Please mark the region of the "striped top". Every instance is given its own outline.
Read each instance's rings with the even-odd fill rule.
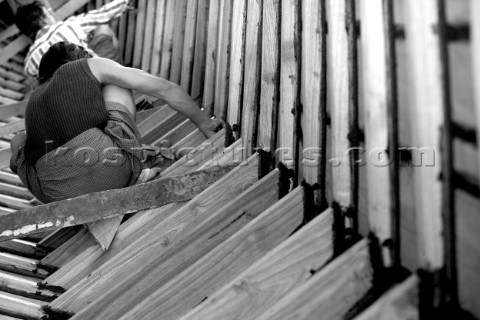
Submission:
[[[67,41],[82,46],[88,50],[88,34],[92,31],[99,25],[107,23],[111,20],[120,16],[126,10],[129,0],[113,0],[99,9],[90,11],[84,14],[73,16],[63,21],[57,22],[56,24],[47,26],[38,31],[36,39],[29,49],[25,62],[25,73],[30,76],[34,77],[38,77],[38,70],[41,59],[51,45],[58,42]],[[94,56],[95,54],[89,50]]]

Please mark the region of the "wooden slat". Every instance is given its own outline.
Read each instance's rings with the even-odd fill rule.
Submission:
[[[230,60],[228,98],[227,122],[232,125],[241,123],[241,107],[243,96],[243,85],[245,54],[245,45],[247,5],[246,0],[234,0],[232,9],[235,14],[232,14],[232,18],[230,42]]]
[[[127,31],[125,49],[124,47],[124,61],[125,65],[130,66],[132,65],[133,59],[134,47],[136,30],[135,25],[136,27],[136,12],[132,10],[128,12],[128,14]],[[133,7],[137,5],[137,0],[136,0],[132,2]]]
[[[56,230],[43,237],[43,239],[38,242],[38,246],[53,250],[57,248],[80,231],[81,226],[74,226],[72,227],[68,227]],[[47,232],[42,232],[40,234],[44,234]],[[35,235],[30,235],[33,236]]]
[[[165,14],[166,4],[166,0],[157,0],[155,9],[156,13],[154,23],[154,39],[153,44],[151,61],[150,68],[150,73],[156,75],[160,73],[160,64],[162,52],[162,45],[164,33],[164,24],[166,19]]]
[[[415,320],[419,319],[418,308],[418,280],[416,276],[411,276],[405,281],[391,289],[381,297],[363,312],[354,318],[356,320],[375,320],[379,319],[400,320]]]
[[[199,169],[205,169],[214,166],[230,164],[241,163],[247,159],[243,158],[242,145],[243,143],[241,138],[240,138],[227,148],[224,148],[222,152],[219,152],[214,155],[213,158],[200,167]]]
[[[241,135],[243,139],[245,156],[249,156],[253,153],[253,149],[257,146],[258,110],[260,102],[260,77],[261,55],[261,35],[260,33],[262,21],[262,5],[263,1],[248,0],[247,5],[247,24],[246,29],[244,86],[242,112]]]
[[[272,319],[278,320],[287,319],[317,319],[319,318],[333,320],[338,319],[343,319],[349,310],[371,287],[372,276],[373,271],[371,267],[367,241],[363,240],[357,244],[330,263],[325,268],[314,274],[312,278],[304,284],[286,295],[257,319],[259,320]]]
[[[31,298],[37,300],[50,302],[55,299],[59,295],[47,290],[40,290],[38,287],[38,281],[31,280],[25,277],[4,271],[0,271],[0,291],[5,292],[11,293],[23,297]]]
[[[327,0],[327,19],[329,24],[328,31],[328,92],[329,106],[331,110],[332,146],[332,155],[334,159],[332,163],[332,173],[333,199],[340,208],[345,212],[355,206],[355,187],[353,183],[354,175],[351,154],[348,150],[353,146],[353,134],[351,124],[355,117],[352,107],[357,101],[352,101],[351,94],[355,89],[352,85],[352,81],[355,81],[349,71],[350,65],[354,62],[349,55],[349,50],[351,50],[349,43],[349,35],[347,31],[348,20],[347,13],[347,8],[351,0]],[[355,32],[353,29],[349,32]],[[306,131],[304,127],[302,131]]]
[[[87,224],[88,229],[91,234],[102,250],[105,251],[110,247],[111,242],[112,242],[123,219],[122,215],[111,218],[105,219]]]
[[[25,111],[27,102],[25,101],[13,104],[2,106],[0,106],[0,119],[6,119],[12,116],[14,116],[23,115]]]
[[[11,57],[19,52],[28,46],[31,42],[29,38],[24,35],[20,35],[20,36],[11,42],[6,46],[4,47],[0,53],[0,64],[2,64],[8,61]]]
[[[420,267],[431,271],[440,269],[444,266],[445,256],[442,234],[444,230],[442,219],[442,184],[439,177],[442,171],[442,155],[440,150],[441,138],[441,129],[444,121],[442,110],[443,103],[442,98],[442,67],[440,63],[440,42],[438,38],[438,33],[430,26],[438,24],[438,12],[437,1],[431,0],[419,2],[409,0],[405,2],[407,45],[409,55],[410,83],[410,109],[412,138],[413,146],[424,147],[435,151],[435,165],[429,165],[432,159],[422,158],[421,166],[413,167],[414,175],[415,204],[417,221],[416,228],[418,241],[419,259]]]
[[[196,28],[194,62],[193,66],[192,79],[190,94],[194,99],[201,97],[203,93],[205,71],[206,49],[207,27],[206,29],[207,24],[208,2],[210,0],[199,0],[196,20],[197,22]]]
[[[196,129],[182,139],[174,145],[173,144],[172,149],[176,159],[180,158],[187,154],[192,150],[193,150],[200,144],[205,141],[205,136],[197,129]]]
[[[150,67],[151,62],[154,39],[154,25],[156,17],[156,9],[157,5],[156,1],[147,0],[146,14],[146,18],[144,22],[143,30],[142,31],[144,35],[144,40],[142,53],[141,60],[141,69],[148,72],[151,72]]]
[[[165,79],[169,79],[171,72],[171,67],[173,44],[174,35],[175,15],[175,5],[177,1],[173,0],[166,0],[165,16],[164,31],[164,35],[162,45],[162,50],[160,70],[160,77]]]
[[[232,1],[220,1],[220,5],[218,11],[219,16],[218,29],[217,49],[215,57],[216,57],[215,82],[214,97],[214,105],[213,114],[220,118],[224,119],[227,110],[228,94],[228,90],[229,84],[228,80],[229,70],[229,55],[230,51],[228,49],[230,45],[230,32],[232,12]]]
[[[117,34],[118,42],[118,49],[119,53],[125,63],[125,57],[124,55],[126,42],[127,40],[127,28],[128,14],[126,13],[119,18],[118,30]]]
[[[173,34],[173,42],[172,49],[171,66],[169,78],[170,81],[180,85],[182,65],[182,61],[184,45],[185,29],[187,6],[187,0],[176,0],[175,3],[175,14]]]
[[[145,29],[144,28],[147,6],[147,0],[139,0],[136,9],[136,15],[135,38],[133,52],[133,57],[132,66],[135,68],[141,68],[142,64],[142,52],[144,40],[144,33]]]
[[[142,143],[148,144],[152,144],[159,138],[163,136],[172,130],[181,123],[187,119],[185,116],[180,113],[174,111],[170,111],[166,110],[169,114],[169,115],[158,119],[156,124],[153,126],[151,131],[142,136]],[[166,108],[171,109],[170,106]]]
[[[471,14],[470,19],[471,41],[472,59],[473,69],[472,73],[473,77],[475,107],[477,123],[477,140],[480,141],[480,130],[478,130],[480,127],[480,22],[477,18],[480,13],[480,3],[474,0],[470,0],[470,12]],[[479,158],[479,168],[480,170],[480,155]],[[480,154],[480,147],[479,149],[479,156]],[[480,178],[480,171],[478,175]]]
[[[0,253],[0,270],[12,272],[38,278],[43,280],[51,274],[47,271],[37,267],[39,263],[39,260],[28,258],[18,256],[6,253]]]
[[[1,87],[0,88],[0,95],[1,95],[8,98],[19,101],[24,98],[24,94],[20,92],[17,92],[13,90]]]
[[[36,259],[41,259],[45,257],[49,252],[43,248],[37,247],[36,243],[29,241],[17,239],[12,239],[14,240],[8,241],[0,242],[0,252],[4,252],[21,256]]]
[[[165,275],[161,262],[169,262],[166,258],[172,254],[177,255],[168,249],[181,243],[182,239],[190,236],[189,230],[201,221],[206,220],[209,215],[218,210],[258,180],[258,173],[259,157],[257,156],[233,170],[216,184],[198,196],[154,228],[155,232],[149,233],[147,238],[142,237],[127,248],[116,259],[112,259],[91,273],[91,276],[83,279],[50,305],[55,309],[77,312],[85,308],[90,301],[88,308],[91,312],[99,307],[104,310],[106,300],[116,297],[124,292],[126,288],[130,288],[146,276],[154,274],[153,269],[159,270],[158,275]],[[108,269],[111,277],[103,276]],[[180,256],[187,258],[189,254]],[[181,267],[177,265],[173,270]],[[196,220],[197,216],[201,220]],[[160,254],[164,252],[168,255]]]
[[[9,214],[0,217],[1,231],[0,240],[14,238],[41,231],[52,230],[71,225],[87,223],[124,214],[130,211],[144,210],[156,206],[164,205],[170,202],[187,201],[206,188],[232,168],[216,168],[211,170],[199,172],[177,177],[159,179],[139,185],[126,188],[99,192],[35,207]]]
[[[197,128],[195,124],[190,120],[188,118],[164,135],[158,138],[150,144],[160,147],[164,147],[166,148],[175,144],[185,137],[186,135],[190,133]]]
[[[32,200],[34,197],[26,188],[1,182],[0,183],[0,193],[6,195],[14,197],[28,200]]]
[[[280,92],[279,111],[278,134],[278,145],[276,157],[277,161],[281,161],[290,168],[294,168],[294,148],[295,126],[295,119],[293,113],[299,101],[299,85],[300,81],[299,77],[300,59],[301,49],[299,45],[300,38],[299,27],[299,3],[286,0],[282,0],[281,9],[281,29],[280,74]]]
[[[174,110],[167,106],[168,105],[164,105],[154,109],[156,110],[145,119],[138,123],[138,127],[139,131],[141,137],[143,137],[156,128],[156,124],[163,119],[167,117],[169,117],[174,114]]]
[[[277,122],[279,98],[280,72],[280,49],[279,45],[280,25],[280,0],[264,1],[263,6],[262,41],[262,59],[261,82],[260,109],[259,120],[258,143],[258,147],[274,152],[276,147]]]
[[[9,79],[13,81],[19,82],[23,82],[25,79],[25,77],[22,72],[22,74],[17,73],[13,71],[9,70],[2,66],[1,68],[0,66],[0,76],[4,78]]]
[[[186,92],[190,92],[195,52],[196,27],[197,21],[198,0],[191,0],[187,2],[186,15],[185,27],[184,34],[183,53],[182,62],[180,73],[180,85]]]
[[[331,258],[333,253],[332,236],[333,211],[328,210],[267,254],[224,287],[213,294],[182,318],[182,320],[193,319],[217,319],[221,320],[230,319],[254,320],[284,295],[311,278],[311,270],[317,270],[324,266]]]
[[[22,119],[17,121],[6,124],[7,125],[0,126],[0,136],[4,136],[9,134],[16,133],[25,129],[25,121]]]
[[[0,78],[0,86],[13,90],[17,91],[21,91],[25,89],[25,85],[24,84],[9,80],[8,79]]]
[[[43,305],[46,305],[46,302],[25,298],[21,298],[17,296],[11,294],[0,292],[0,312],[6,314],[10,316],[26,319],[40,319],[44,314],[41,309]]]
[[[22,210],[31,208],[33,206],[27,200],[14,197],[6,195],[0,194],[0,204],[17,210]]]
[[[213,114],[213,108],[215,96],[215,83],[217,47],[219,24],[219,20],[220,0],[209,0],[208,24],[207,29],[207,36],[205,70],[203,96],[203,106],[209,114]]]

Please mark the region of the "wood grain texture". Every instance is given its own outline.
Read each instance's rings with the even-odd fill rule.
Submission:
[[[281,9],[281,40],[280,63],[280,96],[279,107],[278,138],[276,154],[276,160],[285,164],[288,168],[293,168],[295,159],[294,150],[294,140],[296,136],[295,129],[295,119],[293,113],[298,102],[300,77],[299,70],[301,62],[298,50],[300,37],[298,22],[300,5],[297,1],[287,0],[282,0]]]
[[[197,128],[195,124],[190,120],[186,119],[178,125],[162,136],[158,138],[150,144],[157,146],[161,148],[168,148],[168,147],[176,144],[190,133]]]
[[[439,178],[442,170],[441,135],[443,125],[442,70],[440,59],[440,42],[437,34],[431,26],[439,23],[437,1],[431,0],[419,2],[409,0],[405,2],[407,45],[409,57],[410,79],[410,111],[413,146],[424,148],[434,152],[420,160],[419,165],[414,167],[414,182],[415,202],[417,221],[416,227],[418,240],[419,260],[420,267],[430,271],[439,269],[444,266],[445,259],[444,244],[442,234],[444,230],[442,219],[442,183]],[[420,152],[413,156],[419,156]]]
[[[418,278],[415,276],[410,276],[409,278],[394,287],[387,292],[364,311],[353,319],[356,320],[380,320],[384,319],[395,320],[415,320],[419,319],[418,308]]]
[[[232,125],[240,123],[243,87],[244,65],[244,53],[246,18],[246,13],[247,7],[246,0],[234,0],[232,9],[234,13],[232,16],[230,44],[230,55],[229,86],[228,101],[227,122]]]
[[[160,73],[160,67],[162,52],[162,48],[164,33],[164,24],[166,19],[165,15],[166,11],[166,0],[157,0],[156,2],[154,26],[153,46],[151,56],[150,69],[150,73],[157,75]]]
[[[142,52],[144,40],[144,33],[145,29],[144,28],[145,20],[147,12],[147,0],[138,0],[136,11],[136,17],[135,34],[133,52],[133,57],[132,66],[135,68],[141,68],[142,64]]]
[[[205,169],[214,166],[232,164],[241,163],[247,159],[243,158],[242,146],[243,142],[241,137],[228,147],[223,149],[223,151],[216,153],[211,160],[208,161],[198,169]]]
[[[160,77],[165,79],[169,79],[171,72],[172,55],[174,34],[175,19],[175,5],[177,1],[173,0],[166,0],[165,16],[164,29],[164,35],[162,45],[161,61],[160,70]]]
[[[196,21],[195,49],[192,76],[191,87],[190,94],[193,99],[197,99],[201,97],[203,92],[204,85],[205,79],[204,80],[205,72],[206,55],[207,29],[207,20],[208,16],[209,8],[208,0],[199,0]]]
[[[215,111],[213,109],[215,96],[215,82],[216,68],[218,59],[217,52],[217,48],[219,24],[219,20],[220,0],[209,0],[209,8],[208,17],[207,34],[205,70],[203,94],[203,98],[202,102],[203,106],[210,115]]]
[[[473,74],[474,96],[474,101],[476,114],[477,132],[477,140],[480,141],[480,130],[477,128],[480,128],[480,23],[478,18],[480,13],[480,3],[474,0],[470,0],[470,19],[471,41],[472,58]],[[480,171],[480,148],[479,151],[479,161],[478,168]],[[480,177],[480,172],[478,172],[478,177]]]
[[[127,31],[126,42],[124,52],[124,61],[125,65],[130,66],[132,66],[133,61],[134,47],[136,31],[136,13],[134,10],[130,10],[128,13]],[[137,4],[137,0],[132,1],[132,5],[136,6]]]
[[[5,313],[14,317],[32,319],[40,319],[44,314],[42,310],[42,306],[48,303],[26,298],[22,298],[12,294],[0,292],[0,312]]]
[[[260,90],[261,58],[262,51],[261,46],[262,5],[264,0],[247,0],[247,17],[245,51],[244,81],[241,132],[240,132],[244,142],[244,156],[246,157],[251,155],[257,145],[258,117],[260,98]]]
[[[43,239],[38,242],[38,246],[47,248],[56,249],[69,239],[79,232],[83,227],[81,226],[71,226],[73,227],[68,227],[56,230],[47,235],[43,237]]]
[[[121,318],[123,320],[131,318],[142,319],[149,319],[160,311],[164,319],[176,319],[198,304],[204,299],[229,282],[280,243],[302,222],[302,190],[295,190],[267,209],[259,216],[184,271],[156,291],[152,292],[146,299]],[[182,301],[181,305],[177,301]]]
[[[0,253],[0,270],[21,274],[41,279],[45,279],[50,273],[42,269],[38,269],[39,260],[35,259],[21,257],[16,255],[5,253]]]
[[[175,0],[175,13],[173,35],[173,40],[171,62],[171,66],[169,78],[170,81],[180,85],[182,65],[182,60],[184,47],[185,29],[187,6],[187,0]]]
[[[186,14],[186,18],[184,34],[183,53],[181,69],[180,82],[181,87],[187,92],[190,92],[195,54],[195,46],[196,32],[197,18],[198,4],[199,0],[189,0],[187,3]]]
[[[154,228],[155,232],[148,233],[148,237],[141,237],[139,241],[135,241],[122,252],[116,259],[112,259],[98,268],[88,277],[81,280],[66,293],[52,303],[52,308],[77,312],[83,309],[85,315],[94,313],[105,309],[105,301],[111,299],[115,296],[128,292],[127,288],[131,287],[150,274],[149,270],[157,268],[165,258],[161,252],[171,255],[169,248],[189,236],[188,230],[213,212],[222,207],[236,196],[240,192],[246,189],[258,179],[257,169],[260,157],[256,156],[246,164],[239,166],[209,189],[190,201],[188,205],[177,211]],[[160,267],[159,272],[163,274]],[[115,304],[111,307],[119,306]]]
[[[144,39],[141,59],[141,69],[147,72],[151,73],[150,67],[153,51],[155,20],[157,19],[156,14],[157,1],[147,0],[146,9],[146,17],[144,21],[143,32]]]
[[[0,252],[10,253],[24,257],[36,259],[41,259],[45,257],[50,251],[39,247],[38,247],[36,243],[30,241],[19,239],[14,239],[10,241],[0,242]]]
[[[3,271],[0,271],[0,292],[8,292],[22,297],[31,298],[37,300],[50,302],[51,301],[58,297],[58,294],[47,290],[40,290],[38,287],[38,280],[26,277],[12,273]]]
[[[230,43],[231,28],[232,8],[232,1],[220,1],[219,12],[218,33],[216,57],[215,82],[214,99],[214,110],[213,114],[220,118],[225,119],[227,108],[229,82],[228,80],[229,76],[229,61],[230,49],[229,51]]]
[[[225,286],[211,295],[199,305],[184,316],[180,320],[195,319],[219,319],[223,320],[232,319],[240,319],[244,320],[255,319],[271,306],[279,299],[290,291],[307,281],[311,276],[311,270],[318,270],[326,264],[331,258],[333,253],[332,234],[333,214],[331,210],[327,210],[306,226],[276,247]]]
[[[261,79],[260,110],[259,116],[258,147],[273,152],[275,151],[276,144],[277,124],[279,97],[280,73],[280,49],[279,45],[280,25],[280,0],[274,0],[272,1],[264,1],[263,6],[262,33],[262,56]]]
[[[304,284],[287,294],[272,307],[256,319],[258,320],[273,319],[277,320],[288,319],[327,319],[332,320],[339,319],[343,319],[350,308],[371,288],[373,272],[370,261],[367,241],[362,240],[315,274]]]
[[[123,219],[122,215],[116,217],[105,219],[87,224],[88,229],[97,243],[99,244],[102,250],[107,251],[116,234],[119,226]]]

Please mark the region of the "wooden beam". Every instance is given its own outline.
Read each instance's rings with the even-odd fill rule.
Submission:
[[[212,214],[236,197],[258,180],[258,166],[260,162],[259,155],[255,156],[226,175],[210,188],[190,201],[187,206],[183,207],[159,224],[150,229],[155,232],[148,232],[148,237],[144,238],[143,236],[123,250],[121,254],[107,262],[92,272],[90,276],[81,280],[58,299],[52,303],[51,308],[73,312],[77,312],[85,308],[90,300],[88,308],[92,311],[101,305],[105,306],[104,301],[122,294],[126,289],[131,287],[146,276],[154,274],[152,268],[160,270],[158,275],[164,275],[162,264],[171,261],[166,257],[186,257],[190,255],[177,255],[178,245],[182,243],[192,243],[191,241],[183,242],[183,239],[188,239],[191,234],[186,231],[198,225]],[[116,275],[113,277],[103,277],[106,270],[110,270],[109,274]],[[180,272],[181,266],[176,265],[172,270]],[[170,252],[170,248],[177,248],[176,250]]]
[[[476,115],[477,131],[477,141],[480,141],[480,130],[477,129],[480,128],[480,22],[478,18],[477,18],[480,13],[480,3],[474,0],[470,0],[470,14],[471,12],[470,20],[471,40],[472,60],[473,70],[472,70],[474,90],[474,99]],[[479,163],[478,168],[480,173],[480,148],[476,148],[479,150],[479,155],[478,159]]]
[[[35,259],[27,258],[14,255],[6,253],[0,253],[0,269],[5,271],[12,272],[33,277],[40,279],[44,279],[50,275],[48,271],[38,268],[39,260]]]
[[[187,201],[206,188],[232,168],[216,168],[214,169],[171,178],[164,178],[126,188],[99,192],[31,208],[5,215],[0,217],[0,240],[4,240],[24,236],[30,233],[56,229],[73,225],[87,223],[127,213],[164,205],[170,202]]]
[[[156,18],[156,12],[155,12],[157,5],[154,1],[147,1],[146,8],[146,18],[143,23],[144,23],[142,33],[143,31],[144,39],[142,54],[141,59],[141,69],[147,72],[151,73],[150,67],[152,55],[154,39],[154,25]]]
[[[108,319],[147,319],[161,313],[163,319],[177,319],[218,289],[229,282],[236,276],[288,237],[301,221],[302,201],[302,191],[287,196],[283,199],[270,206],[266,206],[266,210],[228,238],[223,238],[223,242],[202,255],[195,263],[189,263],[188,268],[168,279],[169,281],[162,285],[158,281],[156,286],[150,286],[150,290],[144,290],[135,297],[123,293],[123,301],[128,304],[128,308],[124,308],[122,313],[115,310],[103,313]],[[88,319],[88,313],[94,311],[85,309],[76,315],[80,319]],[[162,274],[162,269],[158,269],[157,276]],[[177,301],[182,301],[181,305]],[[110,316],[111,312],[115,313]]]
[[[363,312],[354,318],[354,320],[374,320],[378,319],[401,320],[414,320],[419,319],[418,308],[418,278],[415,276],[411,276],[406,280],[391,289],[387,292]]]
[[[130,10],[128,13],[127,31],[125,48],[124,49],[124,64],[128,66],[131,66],[133,61],[134,47],[136,30],[135,25],[136,27],[136,13],[134,10]],[[133,5],[136,5],[137,0],[135,0]]]
[[[18,255],[24,257],[36,259],[41,259],[45,257],[49,252],[49,251],[43,248],[37,246],[37,244],[33,242],[19,239],[15,239],[8,241],[0,242],[0,252],[3,252]]]
[[[248,0],[247,5],[247,19],[245,45],[244,86],[242,112],[241,133],[244,143],[244,156],[247,157],[254,153],[254,148],[257,147],[258,127],[258,119],[260,99],[261,54],[262,56],[261,41],[262,9],[263,5],[263,0],[258,1],[254,0]]]
[[[115,217],[93,222],[87,224],[87,227],[90,233],[103,251],[107,251],[110,246],[111,242],[112,242],[123,219],[124,215],[120,215]]]
[[[154,37],[151,60],[150,65],[150,73],[157,75],[160,73],[160,66],[162,51],[162,46],[164,34],[164,24],[166,19],[165,15],[166,11],[165,12],[166,6],[166,0],[158,0],[156,3],[156,13],[154,23]]]
[[[158,138],[153,142],[151,144],[161,148],[167,148],[177,143],[181,140],[188,134],[197,128],[195,124],[190,119],[186,119],[178,125],[162,136]]]
[[[79,230],[84,226],[74,226],[58,229],[53,232],[50,231],[50,233],[37,243],[40,248],[41,247],[48,249],[46,250],[52,249],[56,249],[69,239],[79,232]],[[44,234],[45,232],[39,234]]]
[[[173,43],[172,52],[170,73],[169,78],[170,81],[180,85],[182,65],[182,60],[184,48],[185,26],[186,20],[187,4],[187,0],[175,0],[175,14],[173,34]]]
[[[54,299],[58,297],[58,294],[47,290],[40,290],[37,285],[38,285],[38,281],[16,274],[3,271],[0,271],[0,292],[6,292],[17,295],[23,297],[49,302],[53,301]]]
[[[16,133],[25,129],[25,122],[23,119],[13,122],[9,123],[2,126],[0,126],[0,137],[10,134]]]
[[[27,101],[23,101],[13,104],[12,104],[0,106],[0,119],[6,119],[12,116],[16,116],[23,115],[25,111],[27,103]]]
[[[243,98],[243,87],[245,52],[244,46],[245,46],[246,15],[247,7],[246,0],[234,0],[232,9],[235,14],[232,14],[231,36],[230,43],[230,61],[228,97],[228,101],[227,122],[232,125],[241,123],[241,106]]]
[[[136,9],[136,18],[135,33],[135,37],[133,51],[133,57],[132,66],[135,68],[141,68],[142,64],[142,52],[144,40],[145,23],[147,0],[139,0]]]
[[[171,68],[172,54],[174,34],[175,16],[175,8],[176,0],[166,0],[165,18],[164,27],[164,35],[162,45],[162,51],[160,71],[160,77],[165,79],[169,79],[171,72]]]
[[[195,44],[196,34],[197,16],[198,4],[199,0],[190,0],[186,5],[186,17],[184,34],[184,38],[181,69],[180,72],[180,85],[186,92],[190,93],[195,53]]]
[[[38,319],[43,318],[44,314],[41,307],[48,303],[42,301],[25,298],[22,298],[12,294],[0,292],[0,312],[16,318],[29,319]]]
[[[214,166],[230,164],[240,163],[246,160],[243,156],[242,144],[243,144],[242,138],[240,138],[227,148],[224,148],[222,152],[219,152],[214,155],[212,159],[208,161],[199,168],[199,170],[208,168]]]
[[[256,319],[258,320],[273,319],[279,320],[286,319],[297,319],[297,320],[322,318],[332,320],[343,319],[351,307],[357,303],[360,298],[371,288],[373,272],[370,262],[367,240],[362,240],[318,272],[313,275],[306,283],[288,293],[273,306]]]
[[[199,0],[196,20],[197,24],[196,26],[195,45],[194,59],[193,66],[191,86],[190,94],[194,100],[201,97],[203,93],[205,70],[206,57],[207,25],[207,17],[209,9],[208,4],[208,0]]]
[[[254,320],[270,307],[285,294],[309,280],[311,276],[311,270],[319,270],[330,260],[333,254],[332,235],[333,214],[332,210],[328,210],[315,219],[256,262],[225,286],[211,295],[204,301],[181,318],[181,320],[202,319],[217,320],[231,319]]]
[[[263,5],[262,34],[262,57],[260,106],[258,134],[258,147],[273,152],[275,151],[276,147],[279,98],[280,72],[280,21],[281,17],[280,6],[280,0],[264,1]]]
[[[204,81],[203,96],[202,105],[211,116],[215,110],[213,109],[215,96],[215,82],[217,49],[217,45],[219,25],[219,18],[220,0],[209,0],[208,22],[207,29],[207,34],[205,70]]]

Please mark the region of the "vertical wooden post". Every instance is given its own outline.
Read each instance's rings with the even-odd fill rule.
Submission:
[[[152,54],[153,44],[154,38],[154,23],[156,19],[156,5],[155,1],[147,0],[146,14],[146,18],[144,22],[144,26],[143,30],[144,40],[142,53],[141,60],[141,68],[145,71],[150,72],[150,65]]]
[[[183,52],[182,64],[181,69],[181,78],[180,82],[181,86],[184,90],[188,92],[190,91],[193,68],[194,59],[195,53],[195,43],[197,18],[198,0],[189,0],[187,3],[186,16],[184,37]]]
[[[125,64],[125,48],[127,40],[127,22],[129,13],[124,13],[120,18],[118,30],[118,36],[119,52]]]
[[[263,6],[262,39],[262,60],[261,83],[260,108],[259,120],[258,143],[258,147],[274,152],[276,147],[277,123],[279,99],[279,88],[280,66],[279,56],[280,22],[280,0],[272,0],[270,1],[264,1]]]
[[[302,55],[301,78],[301,99],[303,107],[296,110],[298,118],[301,110],[301,128],[297,128],[297,135],[301,132],[301,157],[302,157],[299,175],[304,178],[306,182],[312,185],[318,183],[320,187],[315,198],[316,205],[320,207],[324,201],[325,186],[326,130],[326,61],[327,57],[326,53],[326,0],[316,1],[308,0],[302,2],[301,12],[302,18]]]
[[[330,162],[332,169],[333,201],[339,208],[345,218],[345,227],[356,229],[356,213],[358,186],[357,166],[355,162],[355,147],[357,147],[358,104],[357,97],[357,77],[356,70],[357,66],[356,47],[356,28],[354,0],[327,0],[327,19],[329,24],[328,33],[328,99],[331,111],[332,143],[332,158]]]
[[[219,25],[219,14],[220,0],[209,0],[208,22],[207,31],[207,37],[206,54],[204,83],[203,96],[203,106],[210,115],[213,115],[214,110],[213,107],[215,96],[215,81],[217,56],[217,45]]]
[[[294,114],[297,108],[300,84],[300,44],[300,27],[299,23],[300,5],[299,1],[286,0],[282,0],[281,11],[281,23],[280,82],[280,98],[278,132],[278,144],[276,156],[276,160],[284,163],[288,167],[292,168],[297,160],[295,156],[294,147],[295,135],[295,119]]]
[[[229,85],[228,104],[227,121],[231,124],[240,124],[241,118],[241,110],[243,87],[245,52],[244,47],[245,43],[246,15],[246,0],[233,0],[233,9],[231,31],[230,67],[229,74]]]
[[[152,57],[150,67],[150,72],[155,75],[159,74],[160,70],[160,63],[161,59],[163,38],[165,18],[165,8],[166,0],[157,0],[156,9],[154,32],[153,42]]]
[[[253,150],[256,146],[257,141],[258,123],[258,116],[260,101],[260,92],[261,56],[262,52],[261,43],[261,33],[263,0],[247,0],[247,21],[246,32],[245,55],[244,80],[244,86],[241,129],[241,133],[243,140],[243,160],[252,154]]]
[[[127,35],[127,37],[124,54],[124,63],[129,66],[132,64],[133,60],[133,52],[135,40],[136,23],[135,23],[137,15],[135,11],[132,10],[128,12]],[[137,1],[136,0],[131,4],[136,6],[137,5]]]
[[[365,125],[365,137],[368,196],[368,213],[370,230],[376,236],[382,249],[384,267],[391,267],[394,263],[399,265],[398,250],[392,251],[393,247],[385,246],[394,239],[394,227],[398,210],[398,202],[394,200],[398,198],[398,162],[393,160],[398,151],[394,147],[397,143],[395,134],[397,113],[396,102],[395,67],[391,65],[391,61],[395,59],[390,44],[395,41],[389,27],[393,25],[392,6],[392,0],[362,0],[361,7],[362,35],[361,33],[363,78],[363,98]]]
[[[160,68],[160,77],[165,79],[169,79],[170,75],[171,67],[172,53],[174,32],[175,18],[175,0],[166,0],[165,16],[164,29],[164,35],[162,43],[161,63]]]
[[[191,96],[195,99],[201,96],[203,91],[205,70],[206,45],[207,17],[209,8],[208,7],[208,0],[199,0],[196,20],[197,22],[196,28],[195,45],[194,62],[192,75],[191,92]]]
[[[227,109],[228,93],[229,81],[228,77],[229,73],[230,37],[231,33],[232,1],[220,1],[218,34],[217,51],[216,57],[217,57],[215,80],[214,114],[218,117],[225,119]]]
[[[450,106],[447,52],[445,34],[444,0],[426,0],[421,2],[409,0],[406,3],[406,26],[411,75],[411,102],[412,132],[414,147],[424,148],[426,157],[421,157],[422,149],[414,151],[422,162],[414,164],[415,201],[417,213],[417,234],[419,246],[419,262],[421,268],[443,280],[445,285],[440,287],[439,283],[435,283],[435,293],[432,299],[432,307],[438,307],[443,302],[455,302],[456,298],[454,221],[453,216],[453,191],[451,183],[452,162],[451,155]]]
[[[473,64],[473,74],[475,101],[475,105],[477,124],[477,141],[480,141],[480,17],[480,2],[475,0],[470,0],[470,9],[471,17],[470,15],[471,44]],[[478,148],[479,152],[479,164],[478,168],[480,169],[480,148]],[[477,177],[480,179],[480,170]]]
[[[174,25],[173,36],[173,43],[170,74],[169,80],[177,84],[180,84],[182,66],[182,62],[184,46],[185,28],[186,16],[187,4],[187,0],[176,0],[175,3]]]
[[[135,34],[133,53],[133,61],[132,66],[136,68],[141,68],[142,51],[143,47],[144,33],[147,0],[138,0],[136,21]]]

